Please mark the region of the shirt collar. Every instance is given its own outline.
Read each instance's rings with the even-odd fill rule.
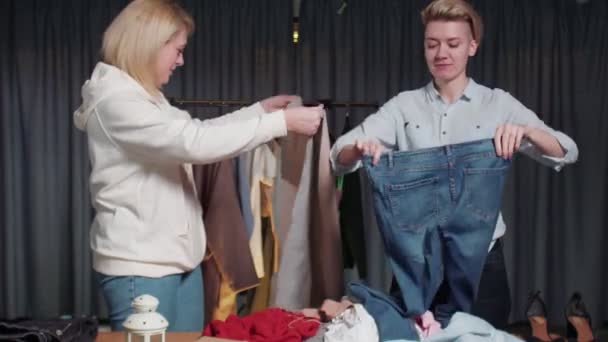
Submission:
[[[469,102],[479,96],[480,88],[478,84],[471,78],[469,78],[469,81],[461,97],[465,101]],[[425,86],[425,91],[427,99],[432,102],[437,100],[441,100],[440,94],[435,87],[433,81],[431,81]]]

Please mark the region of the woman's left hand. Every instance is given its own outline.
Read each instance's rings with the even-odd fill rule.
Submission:
[[[496,131],[494,139],[497,155],[499,157],[506,159],[511,159],[516,151],[520,148],[522,139],[528,135],[529,127],[513,124],[506,123],[499,126]]]
[[[260,101],[261,106],[262,106],[266,113],[274,112],[279,110],[286,109],[287,105],[293,102],[299,101],[299,97],[294,95],[276,95],[278,96],[273,96]]]

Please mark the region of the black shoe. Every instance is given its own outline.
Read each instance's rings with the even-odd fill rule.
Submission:
[[[571,296],[565,310],[565,314],[567,322],[567,338],[572,338],[579,342],[586,342],[595,341],[594,335],[592,329],[592,321],[583,301],[580,293],[576,292]]]
[[[525,341],[565,341],[561,336],[549,334],[546,316],[547,315],[546,306],[540,295],[540,291],[536,291],[535,293],[531,293],[529,297],[525,314],[529,321],[532,332],[532,336]]]

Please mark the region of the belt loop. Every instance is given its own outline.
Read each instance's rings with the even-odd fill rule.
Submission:
[[[452,155],[452,150],[451,145],[447,145],[444,147],[446,156],[448,156],[448,157]]]
[[[393,155],[393,151],[392,150],[388,152],[388,165],[389,169],[392,169],[394,165]]]

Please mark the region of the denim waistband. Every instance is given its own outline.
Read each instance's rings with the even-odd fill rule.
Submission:
[[[384,170],[389,171],[396,167],[402,170],[406,164],[418,168],[440,168],[447,167],[450,160],[457,162],[462,162],[468,160],[475,160],[485,158],[497,158],[495,147],[492,139],[481,140],[442,146],[411,151],[390,151],[382,155],[377,166],[374,166],[376,172],[380,172]],[[363,164],[370,165],[372,160],[370,156],[363,157]]]

